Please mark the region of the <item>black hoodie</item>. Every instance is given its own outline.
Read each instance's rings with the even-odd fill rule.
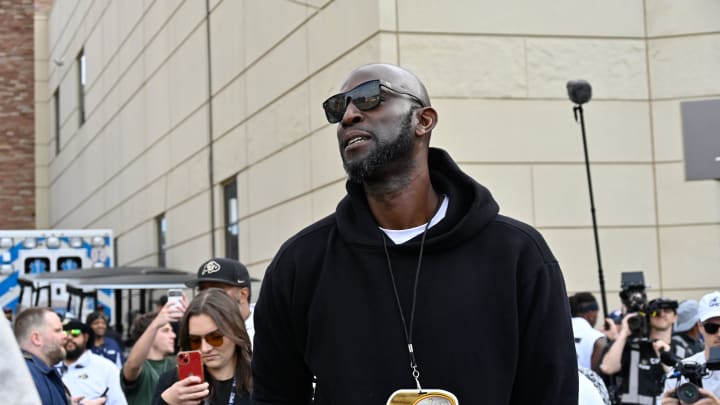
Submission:
[[[422,258],[412,336],[422,387],[449,390],[465,405],[488,404],[577,404],[577,367],[567,295],[559,265],[540,234],[530,226],[498,214],[499,209],[488,190],[461,171],[444,150],[430,148],[429,161],[433,189],[448,196],[449,206],[445,218],[427,231]],[[283,245],[268,268],[254,314],[253,397],[257,404],[310,404],[313,374],[318,380],[314,404],[385,404],[392,391],[416,387],[410,371],[407,344],[383,247],[383,235],[369,209],[361,184],[347,183],[348,194],[339,203],[335,213],[302,230]],[[422,239],[421,235],[399,246],[387,239],[388,254],[408,328],[410,323],[414,280]]]

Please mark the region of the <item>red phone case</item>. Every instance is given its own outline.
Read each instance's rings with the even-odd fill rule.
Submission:
[[[182,380],[192,375],[198,376],[204,382],[204,378],[202,358],[200,351],[182,351],[177,354],[177,363],[179,380]]]

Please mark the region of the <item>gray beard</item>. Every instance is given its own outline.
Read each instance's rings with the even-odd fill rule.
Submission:
[[[413,111],[411,109],[401,122],[401,127],[399,135],[394,141],[387,143],[381,143],[378,141],[377,148],[371,152],[371,154],[361,161],[348,163],[343,156],[343,165],[348,177],[351,182],[357,183],[370,182],[377,177],[381,170],[386,164],[397,161],[408,157],[412,154],[413,146],[413,136],[411,124]]]

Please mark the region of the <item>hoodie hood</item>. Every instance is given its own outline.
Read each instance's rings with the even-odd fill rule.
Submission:
[[[430,147],[428,159],[431,181],[435,190],[449,197],[449,205],[445,218],[436,225],[429,229],[425,241],[425,249],[440,249],[459,240],[464,240],[470,236],[481,231],[485,226],[498,215],[499,209],[489,190],[464,173],[444,150]],[[340,235],[347,243],[382,248],[382,233],[368,206],[363,185],[347,181],[346,186],[347,194],[338,204],[336,210],[336,219]],[[416,249],[422,236],[420,235],[396,248],[402,249]]]

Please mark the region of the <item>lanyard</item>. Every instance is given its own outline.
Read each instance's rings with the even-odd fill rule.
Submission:
[[[409,355],[411,374],[416,383],[418,391],[423,391],[419,380],[420,374],[416,360],[412,343],[412,336],[413,329],[419,278],[425,242],[427,231],[434,216],[436,215],[444,200],[445,196],[439,196],[437,207],[434,213],[427,222],[423,230],[414,281],[409,328],[405,318],[402,306],[400,300],[389,254],[387,246],[386,235],[382,232],[383,240],[383,246],[387,261],[389,273],[395,297],[407,344]]]
[[[228,405],[234,405],[235,401],[236,391],[236,376],[233,377],[232,385],[228,401]],[[210,405],[209,399],[206,399],[203,401],[204,405]]]

